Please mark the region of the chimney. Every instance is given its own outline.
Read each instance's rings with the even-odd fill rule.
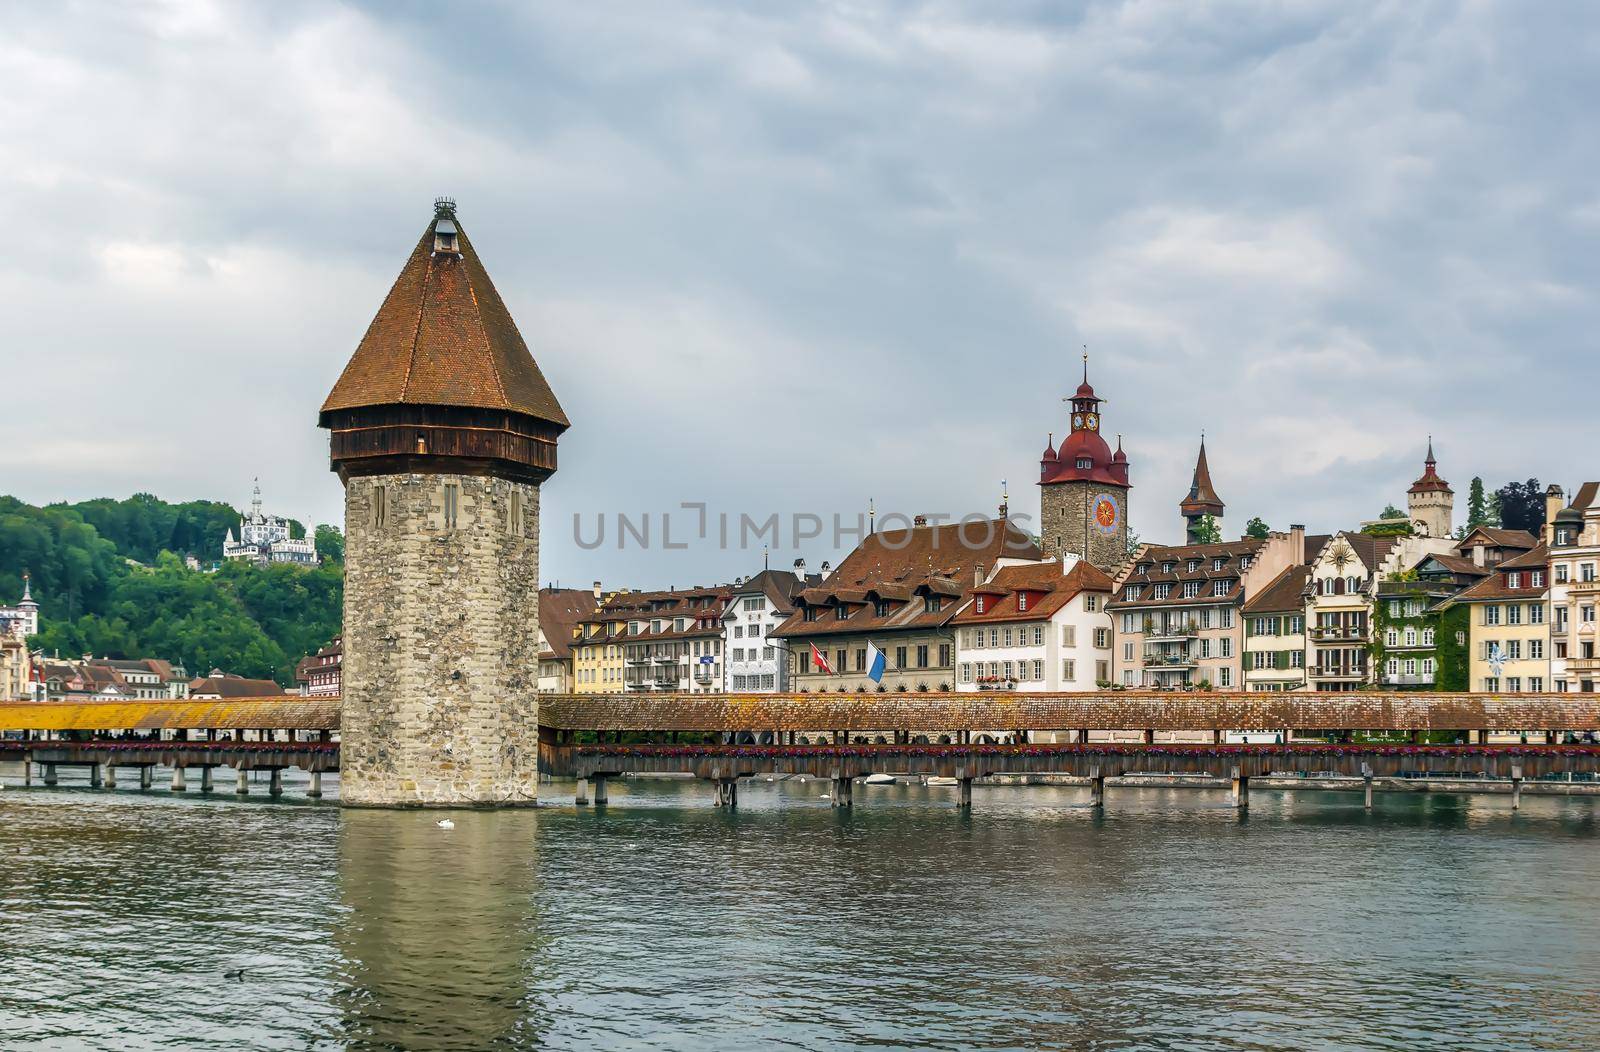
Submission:
[[[831,562],[825,559],[821,564],[820,571],[823,577],[827,577],[831,571]]]
[[[973,583],[974,587],[982,585],[985,580],[985,565],[982,561],[975,563],[973,574]]]
[[[1289,528],[1290,554],[1293,560],[1292,565],[1304,565],[1308,558],[1305,541],[1305,524],[1291,524]]]
[[[923,527],[927,526],[927,519],[925,515],[919,514],[913,518],[913,527]]]
[[[593,595],[596,601],[600,601],[602,594],[602,583],[599,579],[593,582]]]

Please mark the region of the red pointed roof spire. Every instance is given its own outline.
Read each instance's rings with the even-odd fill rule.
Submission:
[[[1225,505],[1215,490],[1210,477],[1203,432],[1189,494],[1180,504],[1180,509],[1185,517],[1196,517],[1208,514],[1215,516],[1222,516]]]
[[[1430,435],[1428,439],[1427,452],[1424,464],[1424,472],[1413,484],[1407,492],[1411,493],[1434,491],[1454,493],[1449,484],[1438,475],[1436,469],[1437,463],[1435,458]]]

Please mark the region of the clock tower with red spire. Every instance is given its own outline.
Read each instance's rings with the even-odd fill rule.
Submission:
[[[1084,355],[1084,379],[1070,398],[1070,430],[1058,449],[1053,447],[1053,435],[1040,461],[1041,513],[1040,532],[1044,554],[1059,557],[1074,553],[1112,575],[1127,561],[1127,495],[1130,487],[1128,458],[1121,448],[1121,438],[1114,454],[1102,434],[1101,400],[1087,379],[1087,354]]]

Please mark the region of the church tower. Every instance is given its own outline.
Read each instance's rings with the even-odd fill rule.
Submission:
[[[1041,515],[1040,531],[1044,555],[1060,558],[1069,553],[1080,555],[1102,571],[1113,575],[1127,559],[1127,498],[1129,487],[1129,463],[1119,436],[1117,452],[1113,453],[1102,436],[1101,402],[1087,378],[1087,357],[1085,353],[1083,381],[1068,401],[1071,406],[1070,431],[1057,450],[1051,438],[1041,459]]]
[[[1414,533],[1419,536],[1448,539],[1453,534],[1453,515],[1454,493],[1448,483],[1437,474],[1430,435],[1423,473],[1408,490],[1408,512]]]
[[[531,805],[537,792],[538,549],[540,484],[555,471],[557,438],[570,425],[456,218],[455,201],[440,198],[431,221],[320,411],[319,425],[330,430],[330,463],[344,484],[346,545],[341,736],[341,795],[344,804],[374,806]]]
[[[1180,502],[1180,511],[1186,523],[1186,544],[1202,543],[1204,517],[1210,516],[1219,529],[1216,539],[1221,540],[1220,525],[1226,505],[1217,494],[1210,478],[1203,434],[1192,478],[1191,487],[1185,499]]]

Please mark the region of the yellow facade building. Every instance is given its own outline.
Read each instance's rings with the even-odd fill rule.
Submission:
[[[1547,621],[1548,551],[1543,542],[1530,551],[1495,564],[1489,576],[1440,605],[1442,609],[1459,604],[1469,606],[1469,690],[1487,692],[1543,692],[1550,689],[1550,633]]]

